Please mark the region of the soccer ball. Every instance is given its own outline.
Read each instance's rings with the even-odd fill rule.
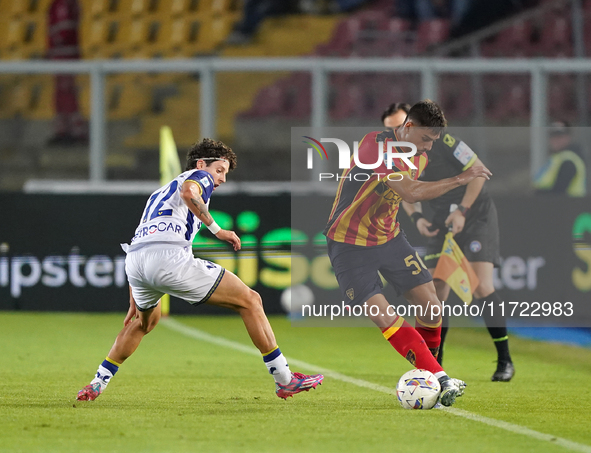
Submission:
[[[400,379],[396,387],[396,391],[397,397],[402,407],[406,409],[429,409],[433,408],[437,401],[441,390],[440,384],[437,378],[429,371],[422,369],[414,369],[404,374]]]

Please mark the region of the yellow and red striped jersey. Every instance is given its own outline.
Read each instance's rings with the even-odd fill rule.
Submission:
[[[324,234],[333,241],[363,246],[373,246],[383,244],[397,236],[400,231],[399,224],[396,218],[401,200],[400,196],[387,185],[388,176],[394,173],[416,180],[429,162],[425,153],[421,155],[416,155],[409,159],[418,169],[412,169],[403,161],[397,158],[393,159],[391,170],[387,169],[385,156],[381,166],[373,170],[361,169],[351,159],[351,167],[342,173],[334,202]],[[387,151],[387,141],[398,141],[394,131],[375,131],[366,135],[359,145],[359,161],[364,164],[376,163],[378,159],[379,142],[384,142],[383,152]],[[394,152],[403,152],[395,147]],[[392,180],[398,180],[396,175]]]

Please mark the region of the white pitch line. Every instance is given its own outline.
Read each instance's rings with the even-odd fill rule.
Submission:
[[[444,408],[445,411],[458,416],[529,437],[563,447],[569,450],[585,453],[591,453],[591,446],[578,443],[570,440],[539,432],[525,427],[500,420],[490,418],[456,408]],[[170,329],[189,337],[232,349],[251,355],[260,356],[260,352],[252,346],[248,346],[219,336],[212,335],[200,330],[183,324],[171,318],[161,318],[161,323]],[[289,363],[321,374],[325,376],[361,387],[392,395],[396,394],[395,390],[390,388],[359,379],[354,378],[326,368],[295,359],[290,358]]]

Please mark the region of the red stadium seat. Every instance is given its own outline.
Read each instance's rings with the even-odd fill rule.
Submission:
[[[352,54],[365,57],[378,56],[385,56],[387,49],[387,41],[388,35],[389,19],[382,11],[362,11],[354,16],[358,20],[359,26],[359,31],[353,46]]]
[[[398,34],[408,32],[411,26],[410,21],[400,18],[393,18],[389,20],[388,29],[391,34]]]
[[[276,83],[265,87],[260,90],[255,97],[252,106],[248,111],[244,112],[241,116],[254,117],[264,117],[278,114],[282,111],[284,103],[285,93],[284,86],[280,83]]]
[[[411,47],[411,26],[410,21],[398,18],[394,18],[390,20],[388,30],[389,31],[387,45],[388,46],[386,56],[399,57],[412,55],[414,49]]]
[[[362,89],[358,86],[354,84],[343,86],[333,87],[334,93],[333,91],[332,100],[329,113],[329,117],[334,120],[341,120],[349,118],[356,118],[360,116],[364,105],[364,98]]]
[[[552,75],[548,83],[548,100],[549,110],[554,117],[562,119],[562,120],[571,121],[576,117],[577,113],[575,85],[575,78],[571,75]]]
[[[310,116],[311,110],[311,78],[308,73],[296,72],[283,81],[284,82],[286,93],[282,110],[281,115],[290,118],[305,118]]]
[[[584,18],[584,34],[585,52],[587,57],[591,56],[591,8],[585,11]]]
[[[481,45],[481,54],[486,57],[524,57],[532,55],[534,48],[532,44],[532,24],[528,21],[521,21],[498,33],[494,41]]]
[[[545,18],[541,30],[541,37],[538,50],[537,55],[549,57],[572,57],[573,53],[571,20],[567,16],[561,15],[551,12]]]
[[[337,25],[330,40],[326,45],[325,51],[327,52],[326,56],[349,56],[352,50],[353,44],[357,38],[361,24],[359,20],[355,18],[348,18],[350,19],[344,20]]]
[[[375,0],[368,6],[373,10],[380,12],[383,15],[390,17],[395,14],[395,1],[391,0]]]
[[[441,106],[448,120],[457,120],[470,118],[473,113],[473,109],[474,101],[473,97],[471,76],[444,75],[440,80],[437,99]]]
[[[491,107],[487,112],[491,117],[500,122],[509,122],[513,119],[525,119],[529,118],[530,112],[530,88],[529,77],[525,76],[494,76],[497,95],[494,98]]]
[[[430,19],[432,20],[427,20],[420,23],[417,32],[417,37],[415,49],[418,54],[423,53],[430,49],[430,48],[447,40],[448,36],[449,36],[450,26],[449,20],[443,19]]]
[[[379,124],[379,119],[384,110],[391,104],[397,102],[407,102],[411,103],[419,97],[414,93],[408,82],[410,76],[388,73],[379,73],[368,79],[364,88],[366,99],[366,103],[364,111],[364,115],[372,119],[377,124]]]

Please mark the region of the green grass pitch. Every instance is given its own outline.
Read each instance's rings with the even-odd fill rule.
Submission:
[[[484,329],[451,329],[446,347],[446,371],[468,382],[466,394],[453,406],[476,415],[510,423],[524,431],[518,433],[439,410],[411,411],[401,409],[393,396],[328,377],[320,388],[284,401],[275,396],[273,382],[259,357],[185,336],[161,324],[146,337],[136,353],[124,364],[105,392],[94,402],[74,402],[77,391],[89,382],[122,326],[123,314],[49,314],[0,312],[0,452],[309,452],[378,452],[563,452],[574,451],[591,452],[591,350],[510,337],[517,373],[511,383],[491,383],[490,377],[495,367],[494,347]],[[271,317],[279,345],[286,356],[327,368],[351,377],[392,388],[400,375],[412,368],[383,339],[376,328],[294,328],[284,317]],[[239,317],[176,316],[176,320],[201,331],[247,345],[251,344]],[[553,436],[557,439],[537,439],[527,429]],[[297,369],[293,370],[310,373],[314,369]]]

